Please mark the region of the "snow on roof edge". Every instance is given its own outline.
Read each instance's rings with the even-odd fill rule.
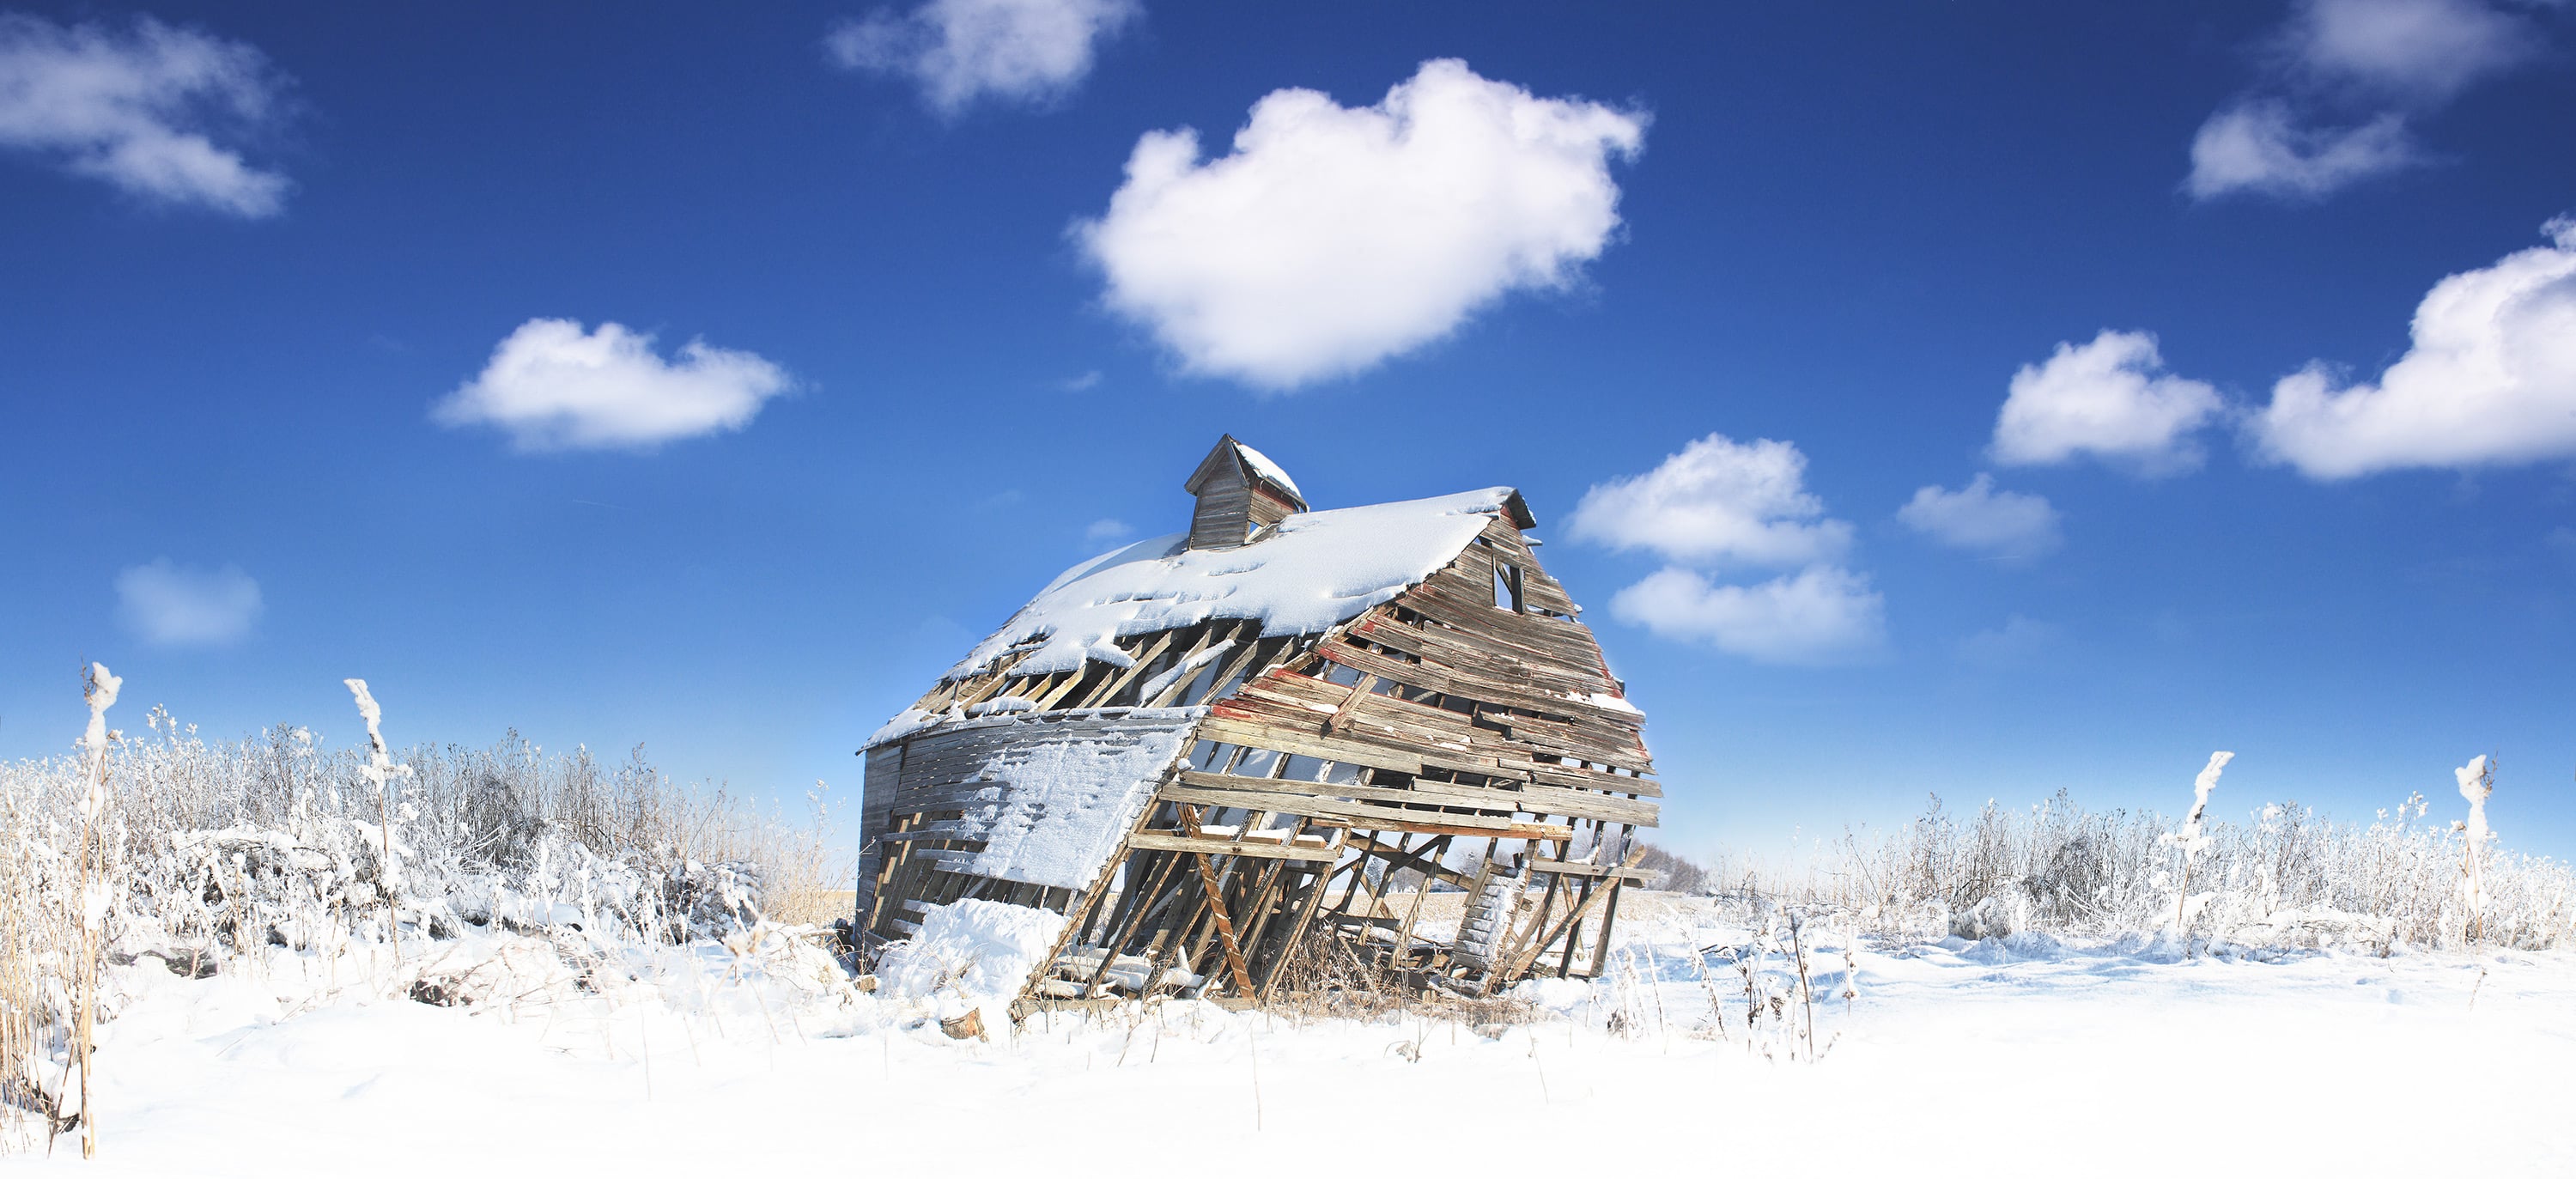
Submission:
[[[1045,712],[1019,711],[973,716],[957,709],[936,713],[907,707],[866,739],[861,748],[862,753],[943,725],[949,731],[1026,724],[1037,725],[1091,717],[1168,722],[1194,721],[1208,712],[1204,706],[1154,708],[1122,707],[1067,709]]]
[[[1141,541],[1076,564],[1061,574],[943,676],[942,683],[971,677],[1017,649],[1029,648],[1014,670],[1032,675],[1077,669],[1089,658],[1122,665],[1129,659],[1114,640],[1219,618],[1260,619],[1264,636],[1319,633],[1411,588],[1456,558],[1491,519],[1500,517],[1519,493],[1511,487],[1497,486],[1447,496],[1292,514],[1262,541],[1230,550],[1190,550],[1184,533]]]
[[[1238,439],[1234,444],[1239,453],[1257,475],[1279,485],[1303,503],[1305,498],[1295,482],[1278,464],[1263,453]]]

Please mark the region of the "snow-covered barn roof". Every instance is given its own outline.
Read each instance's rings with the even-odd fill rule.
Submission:
[[[1493,487],[1462,494],[1290,515],[1271,534],[1241,548],[1189,550],[1184,533],[1142,541],[1078,564],[1061,575],[946,674],[949,681],[975,675],[1016,649],[1027,649],[1013,672],[1032,675],[1079,669],[1087,659],[1123,666],[1133,661],[1113,640],[1218,619],[1259,619],[1265,636],[1318,633],[1394,598],[1450,563],[1493,518],[1504,517],[1525,528],[1531,524],[1527,507],[1513,488]]]

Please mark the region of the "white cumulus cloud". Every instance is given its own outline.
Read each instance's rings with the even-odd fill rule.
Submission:
[[[247,218],[279,213],[288,184],[282,175],[250,165],[237,149],[217,142],[268,128],[282,116],[281,84],[256,48],[142,18],[122,32],[90,24],[64,26],[21,14],[0,14],[0,145],[50,158],[72,172],[104,181],[130,194],[163,203],[198,205]]]
[[[1968,486],[1954,493],[1938,485],[1921,487],[1897,513],[1902,524],[1949,547],[1988,552],[2011,560],[2029,559],[2054,549],[2060,541],[2060,513],[2041,495],[1997,490],[1990,474],[1978,473]]]
[[[1573,537],[1619,550],[1648,550],[1668,564],[1612,598],[1612,616],[1669,639],[1701,642],[1760,663],[1817,665],[1846,662],[1873,654],[1884,644],[1884,602],[1864,577],[1840,565],[1853,540],[1850,523],[1825,517],[1825,503],[1803,486],[1807,459],[1792,443],[1766,439],[1747,444],[1714,433],[1690,443],[1647,473],[1594,485],[1568,520]],[[1754,584],[1723,584],[1704,571],[1724,567],[1784,568],[1797,571]]]
[[[1073,227],[1079,245],[1106,276],[1106,305],[1148,329],[1192,370],[1278,390],[1354,372],[1441,338],[1482,307],[1514,291],[1564,289],[1607,246],[1620,223],[1610,164],[1641,151],[1648,117],[1589,101],[1539,98],[1521,87],[1480,77],[1458,60],[1433,60],[1371,107],[1346,108],[1315,90],[1283,89],[1261,98],[1223,157],[1204,160],[1195,130],[1156,131],[1141,137],[1105,216]]]
[[[2316,200],[2364,179],[2426,161],[2409,128],[2410,119],[2438,110],[2473,84],[2540,56],[2544,37],[2534,24],[2485,0],[2301,0],[2271,40],[2262,77],[2205,121],[2193,140],[2186,193],[2203,200],[2240,192],[2293,200]]]
[[[1758,662],[1793,665],[1828,665],[1864,659],[1881,649],[1885,636],[1883,596],[1869,588],[1867,578],[1836,566],[1815,566],[1753,585],[1714,584],[1699,572],[1670,566],[1619,592],[1610,603],[1613,616],[1668,638],[1706,642],[1720,649]]]
[[[915,81],[931,108],[953,117],[981,98],[1040,103],[1071,91],[1090,72],[1099,44],[1116,35],[1142,14],[1136,0],[928,0],[906,13],[884,10],[836,26],[825,39],[828,55],[840,67],[898,75]]]
[[[433,419],[450,426],[486,424],[501,428],[521,450],[649,449],[671,441],[744,428],[767,400],[791,389],[794,381],[778,366],[752,353],[716,348],[693,339],[667,361],[653,351],[653,337],[610,322],[589,333],[576,320],[531,318],[498,345],[483,372],[433,405]]]
[[[2015,465],[2060,464],[2087,455],[2154,476],[2197,467],[2203,457],[2192,435],[2222,412],[2223,402],[2212,385],[2166,373],[2152,334],[2104,330],[2088,344],[2060,343],[2044,364],[2023,366],[2012,379],[1990,449],[1995,461]]]
[[[1849,547],[1852,529],[1846,521],[1824,518],[1824,503],[1804,488],[1805,456],[1791,443],[1766,439],[1744,445],[1718,433],[1693,441],[1647,473],[1592,486],[1578,504],[1568,523],[1574,536],[1621,550],[1646,549],[1680,562],[1786,567],[1835,560]]]
[[[122,570],[115,580],[120,617],[127,628],[148,643],[158,646],[203,646],[229,643],[244,637],[263,608],[258,583],[235,564],[207,570],[175,564],[166,557]]]
[[[2464,468],[2576,458],[2576,220],[2561,219],[2546,227],[2552,244],[2516,252],[2488,267],[2449,276],[2434,286],[2415,311],[2409,350],[2373,381],[2343,385],[2321,362],[2277,382],[2270,402],[2249,424],[2262,452],[2314,479],[2340,479],[2400,468]]]

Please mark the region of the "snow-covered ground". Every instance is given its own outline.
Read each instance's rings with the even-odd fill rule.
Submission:
[[[741,966],[717,949],[663,963],[601,996],[530,975],[528,1001],[450,1008],[364,995],[346,968],[328,999],[308,967],[186,981],[148,960],[119,974],[134,995],[100,1036],[100,1160],[84,1167],[75,1139],[0,1168],[65,1168],[102,1176],[392,1175],[878,1173],[889,1164],[940,1164],[940,1174],[1383,1173],[1489,1174],[1568,1165],[1606,1174],[1665,1168],[1837,1175],[2576,1174],[2576,956],[2565,953],[2180,959],[2158,947],[1953,942],[1861,950],[1851,1013],[1838,997],[1843,960],[1832,938],[1814,960],[1821,1061],[1789,1060],[1747,1046],[1741,978],[1719,954],[1704,985],[1690,948],[1744,937],[1698,901],[1646,907],[1603,983],[1538,987],[1563,1016],[1480,1027],[1400,1015],[1371,1022],[1239,1013],[1181,1001],[1101,1017],[1043,1016],[988,1043],[950,1041],[903,1004],[780,982],[726,982]],[[1719,1040],[1707,1025],[1713,987],[1732,1025]]]

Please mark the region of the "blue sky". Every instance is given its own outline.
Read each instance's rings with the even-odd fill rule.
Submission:
[[[2065,786],[2089,803],[2178,809],[2210,750],[2233,749],[2221,813],[2291,798],[2357,819],[2419,790],[2452,810],[2450,767],[2499,754],[2494,820],[2512,846],[2576,855],[2576,230],[2576,9],[2501,0],[2303,0],[2302,4],[1753,6],[1181,5],[1084,0],[910,0],[894,6],[43,6],[0,9],[0,706],[0,757],[60,752],[79,731],[82,660],[217,736],[285,721],[357,738],[342,676],[373,683],[391,740],[487,743],[512,726],[550,747],[645,748],[667,770],[793,799],[818,777],[855,796],[857,742],[1061,568],[1117,541],[1185,527],[1184,476],[1223,430],[1273,455],[1321,508],[1514,484],[1651,726],[1677,846],[1758,848],[1911,814],[1925,796],[2024,804]]]

